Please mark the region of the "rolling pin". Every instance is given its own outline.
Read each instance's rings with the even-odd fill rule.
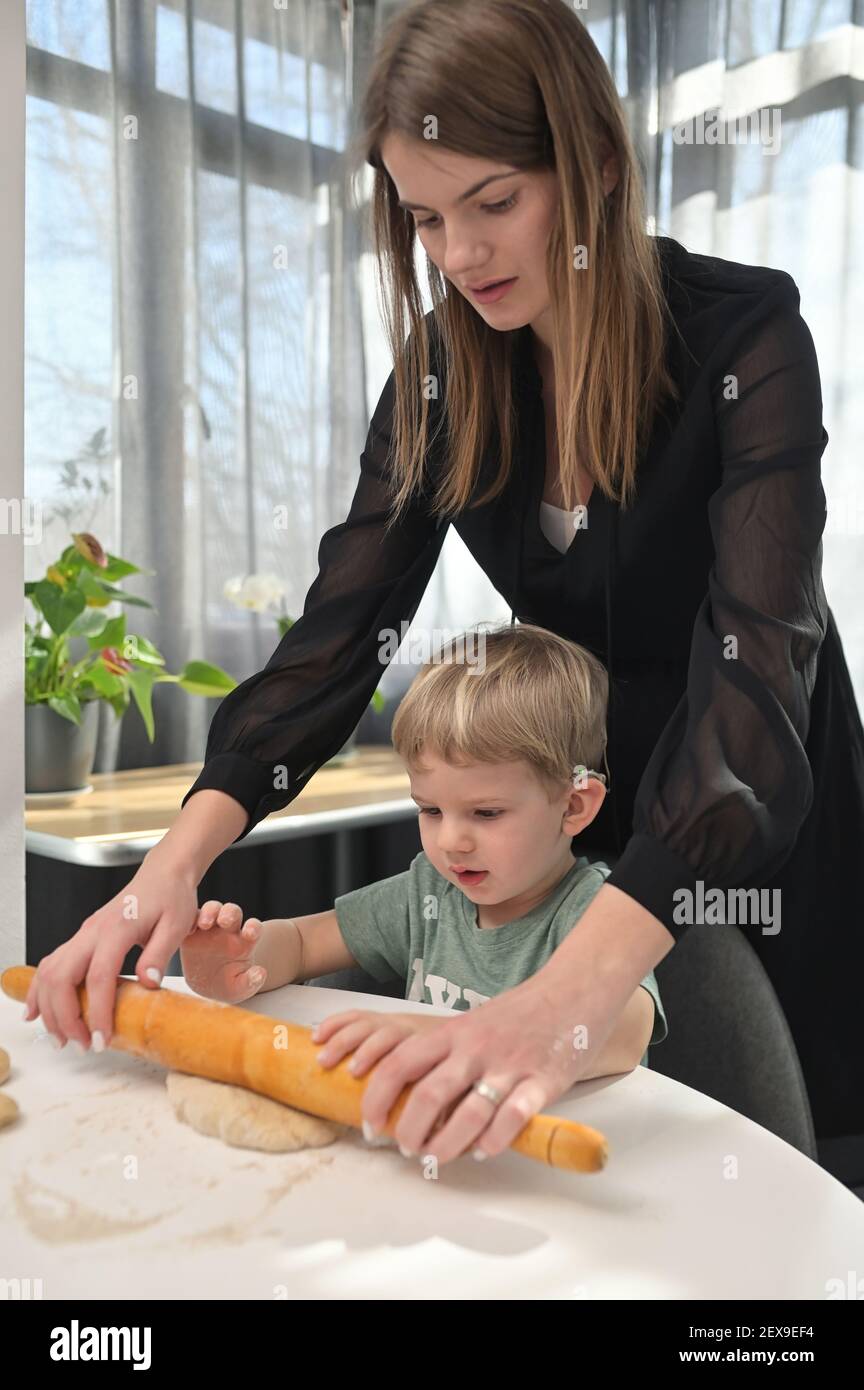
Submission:
[[[358,1079],[347,1069],[350,1053],[332,1068],[323,1068],[317,1060],[321,1045],[315,1044],[308,1028],[226,1004],[189,996],[169,988],[147,989],[134,981],[118,978],[110,1047],[174,1070],[240,1086],[322,1118],[358,1128],[362,1125],[361,1099],[372,1073]],[[517,1152],[551,1166],[572,1171],[595,1172],[605,1167],[609,1149],[604,1134],[590,1127],[555,1116],[539,1114],[531,1118],[509,1146]],[[0,980],[5,995],[25,1002],[36,967],[18,966],[5,969]],[[392,1137],[414,1085],[406,1084],[390,1111],[383,1132]],[[77,987],[82,1016],[89,1024],[86,986]]]

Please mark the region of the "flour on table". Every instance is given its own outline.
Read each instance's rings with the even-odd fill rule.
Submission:
[[[164,1218],[161,1214],[142,1220],[118,1219],[65,1193],[36,1182],[25,1172],[20,1177],[14,1190],[16,1213],[34,1235],[47,1243],[56,1244],[94,1241],[109,1237],[128,1236],[156,1225]]]
[[[232,1146],[274,1152],[287,1152],[324,1147],[334,1142],[346,1130],[345,1126],[303,1112],[241,1087],[181,1073],[169,1072],[166,1078],[167,1092],[177,1117],[204,1135],[215,1137]]]

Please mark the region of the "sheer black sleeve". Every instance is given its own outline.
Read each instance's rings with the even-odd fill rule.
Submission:
[[[686,929],[678,889],[755,887],[773,876],[789,856],[813,800],[813,781],[805,746],[820,649],[829,615],[821,578],[822,536],[827,513],[819,463],[829,436],[822,425],[821,384],[812,336],[798,309],[799,297],[794,281],[785,274],[754,319],[725,333],[707,362],[723,481],[708,501],[715,557],[692,637],[686,690],[648,761],[635,797],[632,836],[607,880],[645,906],[678,939]]]
[[[344,744],[365,711],[388,663],[379,657],[382,629],[401,631],[400,623],[412,621],[437,561],[448,527],[428,509],[428,485],[389,532],[385,533],[391,495],[387,458],[393,422],[394,376],[391,372],[375,409],[360,462],[360,474],[348,517],[324,533],[318,549],[318,573],[307,594],[302,615],[283,637],[264,669],[242,682],[219,704],[210,726],[203,769],[181,804],[200,789],[213,788],[227,792],[245,807],[250,818],[237,843],[264,817],[290,803],[324,762]],[[430,403],[430,438],[437,432],[436,403]]]

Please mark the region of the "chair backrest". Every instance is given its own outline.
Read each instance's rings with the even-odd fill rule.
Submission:
[[[383,983],[377,980],[362,967],[357,965],[301,982],[308,985],[374,994],[397,998],[404,998],[404,987],[401,981]]]
[[[694,924],[654,970],[668,1023],[668,1037],[648,1050],[650,1068],[714,1098],[772,1132],[818,1163],[813,1120],[799,1059],[783,1010],[763,965],[742,931],[735,925]]]

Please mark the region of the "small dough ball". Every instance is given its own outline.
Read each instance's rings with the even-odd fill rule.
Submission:
[[[19,1114],[19,1108],[15,1100],[10,1096],[4,1094],[0,1096],[0,1128],[12,1124]]]
[[[6,1081],[10,1073],[11,1066],[9,1054],[2,1048],[0,1048],[0,1084]]]
[[[295,1109],[245,1088],[182,1073],[170,1072],[166,1078],[167,1091],[177,1118],[203,1134],[217,1138],[232,1146],[274,1152],[287,1152],[328,1146],[339,1137],[346,1127]]]

